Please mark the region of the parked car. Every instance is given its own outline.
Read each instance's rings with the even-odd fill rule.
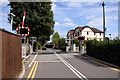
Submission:
[[[43,47],[42,50],[46,50],[46,47]]]

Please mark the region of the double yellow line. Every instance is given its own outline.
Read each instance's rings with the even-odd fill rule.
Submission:
[[[32,79],[34,79],[38,65],[38,62],[34,62],[34,65],[33,65],[31,70],[27,78],[27,80]]]

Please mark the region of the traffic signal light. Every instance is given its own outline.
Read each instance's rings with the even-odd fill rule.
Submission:
[[[28,29],[26,28],[20,28],[20,34],[28,34]]]
[[[30,32],[30,28],[28,27],[17,27],[16,30],[17,34],[20,34],[22,36],[28,36]]]

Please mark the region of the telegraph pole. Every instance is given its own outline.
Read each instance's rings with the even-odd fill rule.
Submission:
[[[105,6],[104,8],[105,4],[104,2],[102,3],[103,9],[103,34],[104,32],[103,37],[104,41],[105,39],[105,30],[106,32],[105,23]]]

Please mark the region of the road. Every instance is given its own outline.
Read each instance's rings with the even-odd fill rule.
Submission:
[[[79,53],[69,53],[63,52],[59,50],[51,49],[46,49],[48,50],[43,50],[43,51],[32,54],[25,62],[25,73],[23,77],[23,78],[27,78],[29,79],[31,78],[38,79],[40,78],[44,80],[54,80],[58,79],[63,80],[101,80],[99,79],[108,80],[120,80],[118,79],[119,75],[119,72],[114,68],[109,67],[101,64],[85,57],[80,55]]]

